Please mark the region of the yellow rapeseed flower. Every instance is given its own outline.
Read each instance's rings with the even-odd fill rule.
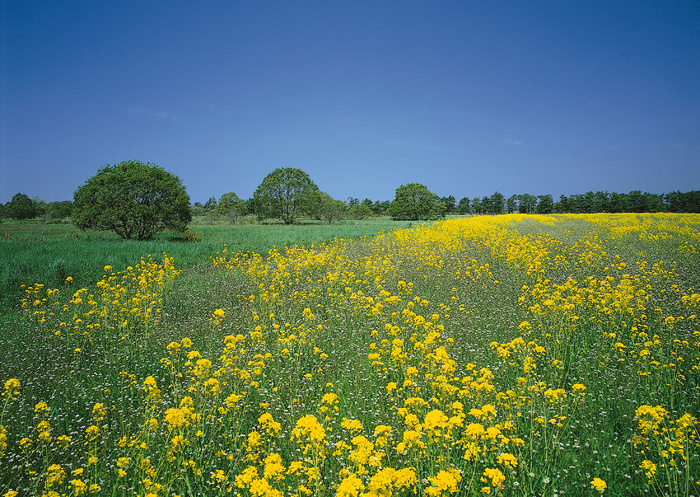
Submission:
[[[20,382],[17,378],[10,378],[5,382],[3,396],[15,397],[19,394]]]
[[[275,421],[273,417],[270,413],[266,412],[259,417],[258,422],[263,429],[268,433],[274,434],[276,435],[280,433],[281,429],[281,424]]]
[[[648,460],[644,460],[640,465],[640,468],[644,470],[646,476],[649,480],[653,479],[657,469],[657,467],[652,461]]]
[[[92,411],[93,419],[97,422],[104,420],[107,414],[107,411],[106,411],[103,403],[96,403],[93,408]]]
[[[497,463],[502,465],[510,469],[516,468],[518,464],[517,458],[513,455],[509,453],[503,453],[497,457]]]
[[[503,489],[503,484],[505,481],[505,477],[499,469],[495,468],[486,468],[483,473],[481,480],[484,483],[490,484],[491,486],[499,489]]]
[[[86,436],[84,437],[88,440],[94,440],[99,434],[100,430],[98,426],[92,425],[85,429]]]
[[[5,427],[1,425],[0,426],[0,457],[4,456],[5,452],[7,448],[7,431]]]
[[[447,491],[451,494],[459,491],[459,484],[462,478],[460,472],[454,468],[447,468],[449,469],[439,471],[435,477],[429,477],[428,479],[433,485],[425,489],[425,494],[429,496],[442,496],[443,491]]]
[[[47,472],[46,479],[44,487],[48,489],[55,485],[60,485],[63,481],[66,474],[59,464],[53,464],[48,467]]]
[[[607,485],[605,481],[599,478],[595,478],[591,481],[591,485],[601,494],[607,489]]]
[[[364,490],[365,486],[359,477],[352,473],[344,478],[338,486],[336,490],[336,497],[358,497],[360,491]]]
[[[228,482],[228,479],[223,470],[219,469],[218,469],[211,473],[211,479],[215,484],[219,484],[224,482]]]
[[[272,453],[267,456],[264,460],[264,467],[263,474],[266,479],[271,480],[279,480],[284,479],[285,468],[283,464],[281,456],[278,454]]]
[[[341,427],[348,430],[352,433],[357,433],[363,431],[363,427],[361,421],[356,419],[352,420],[345,418],[341,422]]]
[[[88,491],[88,487],[82,480],[78,479],[74,479],[69,482],[75,493],[75,495],[79,496],[84,494]]]
[[[170,429],[183,427],[187,422],[185,410],[178,408],[170,408],[165,411],[165,419],[168,424],[168,428]]]

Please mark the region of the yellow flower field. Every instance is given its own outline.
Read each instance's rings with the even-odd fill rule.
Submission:
[[[183,274],[165,253],[160,263],[149,257],[121,272],[107,265],[103,279],[91,288],[28,286],[22,309],[22,332],[0,353],[7,361],[0,419],[0,495],[182,495],[320,496],[593,495],[700,495],[700,324],[700,215],[618,215],[495,216],[452,219],[356,240],[340,240],[308,247],[286,246],[263,254],[218,252],[195,274]]]

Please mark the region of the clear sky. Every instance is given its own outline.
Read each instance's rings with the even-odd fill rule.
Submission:
[[[306,171],[321,190],[338,199],[392,200],[399,185],[418,181],[440,196],[474,197],[494,194],[568,195],[590,191],[667,193],[700,190],[700,1],[696,0],[553,0],[367,1],[361,0],[93,1],[0,0],[0,203],[19,192],[48,201],[72,200],[74,191],[103,166],[132,158],[156,164],[182,178],[193,203],[231,192],[248,199],[267,174],[279,167],[294,167]]]

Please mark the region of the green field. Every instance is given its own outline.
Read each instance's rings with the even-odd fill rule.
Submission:
[[[441,495],[700,495],[700,324],[700,215],[620,215],[489,216],[461,218],[408,227],[385,220],[350,224],[191,226],[202,241],[192,242],[170,234],[148,243],[125,242],[103,234],[80,234],[67,225],[1,225],[2,285],[8,295],[0,344],[2,411],[0,418],[0,495],[265,495],[278,496]]]
[[[276,245],[308,245],[340,238],[356,238],[373,235],[383,230],[390,230],[410,224],[383,218],[330,224],[310,221],[300,224],[288,226],[283,224],[259,224],[248,217],[236,225],[207,223],[202,219],[195,218],[189,229],[199,238],[196,242],[189,241],[179,233],[162,233],[150,241],[121,240],[116,234],[105,232],[82,232],[70,224],[45,224],[34,221],[15,222],[6,220],[0,226],[0,308],[17,305],[23,296],[21,286],[39,282],[54,287],[62,284],[67,276],[71,276],[77,285],[86,286],[101,278],[103,266],[109,264],[116,268],[124,268],[139,261],[141,257],[151,254],[160,258],[163,252],[176,258],[180,267],[208,263],[209,257],[227,246],[230,251],[265,253]]]

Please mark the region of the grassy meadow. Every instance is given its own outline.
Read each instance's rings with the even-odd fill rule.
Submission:
[[[308,245],[340,238],[359,238],[411,224],[406,222],[394,222],[387,218],[329,224],[311,221],[301,225],[260,224],[249,217],[234,225],[207,222],[205,218],[196,218],[190,226],[188,236],[175,232],[164,232],[149,241],[122,240],[116,234],[107,232],[82,232],[70,224],[47,224],[34,221],[15,222],[6,219],[0,226],[0,309],[18,305],[23,297],[22,285],[38,282],[53,287],[60,286],[69,275],[77,286],[87,286],[100,280],[104,265],[111,265],[116,268],[124,268],[139,261],[141,257],[150,254],[160,257],[163,252],[176,258],[178,266],[182,267],[209,263],[209,257],[226,246],[232,251],[265,253],[276,245]]]
[[[201,241],[192,243],[169,235],[145,244],[124,242],[105,235],[76,233],[66,226],[1,227],[2,288],[25,283],[16,307],[6,306],[0,344],[0,495],[138,495],[144,497],[185,495],[300,496],[649,495],[700,496],[700,323],[700,216],[675,214],[504,216],[460,218],[390,230],[394,223],[292,226],[192,226]]]

